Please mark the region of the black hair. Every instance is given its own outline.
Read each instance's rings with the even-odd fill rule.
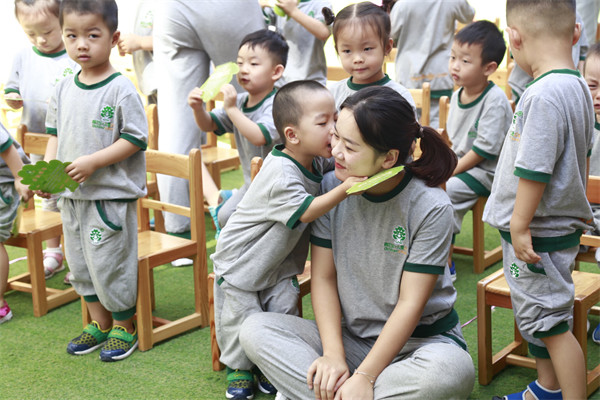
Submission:
[[[506,45],[502,33],[494,23],[484,20],[480,20],[469,24],[458,32],[455,36],[454,40],[461,45],[471,45],[476,44],[481,46],[482,50],[481,54],[482,64],[486,64],[490,62],[495,62],[498,66],[502,61],[506,51]]]
[[[101,16],[104,22],[112,35],[118,29],[118,8],[115,0],[62,0],[61,3],[59,15],[59,21],[62,28],[64,20],[64,15],[69,13],[84,14],[93,14]]]
[[[409,103],[397,92],[389,87],[381,86],[374,86],[361,89],[344,101],[341,107],[351,110],[363,140],[377,152],[383,155],[393,148],[399,151],[397,165],[405,164],[415,176],[425,181],[428,186],[433,187],[438,186],[447,181],[452,175],[457,163],[457,158],[455,154],[446,144],[436,130],[430,127],[423,127],[416,121],[413,109]],[[420,143],[422,154],[420,158],[408,164],[406,162],[411,154],[412,145],[417,138],[421,138]]]
[[[245,36],[239,46],[241,49],[244,45],[248,45],[252,49],[258,46],[266,50],[272,59],[275,65],[280,64],[286,67],[289,47],[284,37],[280,33],[265,29],[261,29]]]
[[[509,26],[514,26],[514,19],[518,18],[522,28],[530,32],[530,34],[537,36],[543,35],[563,38],[572,37],[574,29],[576,14],[576,0],[507,0],[506,5],[506,10],[507,22]]]
[[[60,0],[15,0],[15,15],[18,21],[19,17],[19,11],[21,6],[33,7],[40,6],[42,12],[47,12],[57,17],[59,17]]]
[[[588,61],[591,58],[595,58],[600,59],[600,42],[597,42],[590,46],[586,54],[586,59],[583,68],[583,72],[585,76],[585,73]]]
[[[378,6],[368,1],[352,4],[342,9],[334,18],[332,32],[336,50],[337,52],[337,43],[338,32],[350,24],[356,24],[357,26],[370,27],[375,31],[381,40],[384,50],[390,37],[391,28],[391,24],[389,16],[380,5]]]
[[[283,142],[286,141],[284,130],[286,126],[293,125],[298,125],[304,111],[302,107],[304,101],[306,101],[307,92],[322,91],[329,93],[327,89],[321,84],[313,80],[301,80],[288,83],[279,89],[276,94],[273,101],[273,117],[275,126]]]

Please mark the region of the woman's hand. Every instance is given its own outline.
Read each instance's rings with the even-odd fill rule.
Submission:
[[[316,359],[311,365],[308,370],[307,377],[307,381],[308,387],[314,391],[316,399],[329,400],[334,400],[335,393],[338,389],[346,380],[350,375],[349,369],[344,359],[338,359],[327,356],[323,356]]]
[[[370,383],[370,379],[366,376],[362,376],[355,373],[341,385],[335,396],[335,400],[372,400],[374,397],[374,391],[373,384]]]

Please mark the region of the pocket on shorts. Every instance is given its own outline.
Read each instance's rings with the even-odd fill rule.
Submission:
[[[117,211],[114,206],[121,205],[110,201],[104,201],[96,200],[95,203],[98,214],[103,223],[110,229],[114,231],[122,231],[122,216],[119,216]]]
[[[0,201],[2,202],[2,206],[6,205],[10,205],[13,203],[14,199],[14,191],[15,193],[14,186],[11,184],[7,184],[5,185],[1,185],[0,188]]]

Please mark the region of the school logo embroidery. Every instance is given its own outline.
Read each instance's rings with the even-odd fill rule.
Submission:
[[[394,229],[392,233],[392,237],[394,241],[393,243],[385,242],[384,245],[384,250],[386,251],[406,254],[407,252],[404,243],[406,239],[406,230],[403,226],[399,226]]]
[[[100,120],[92,120],[92,127],[95,128],[110,130],[113,128],[112,120],[114,116],[114,107],[108,106],[104,106],[100,113]]]
[[[90,232],[89,236],[90,240],[93,244],[99,244],[102,240],[102,235],[103,229],[93,228]]]
[[[515,264],[517,263],[512,263],[510,266],[510,272],[512,277],[514,278],[518,278],[519,276],[519,267]]]
[[[140,23],[140,27],[143,28],[148,29],[152,29],[153,27],[153,13],[152,11],[148,11],[144,16],[141,22]]]
[[[520,132],[516,132],[515,128],[516,122],[519,117],[523,117],[523,111],[519,111],[514,114],[509,133],[511,140],[515,141],[519,141],[521,136]]]
[[[468,133],[468,137],[471,138],[476,138],[477,136],[477,132],[478,128],[479,120],[477,120],[474,125],[473,130],[470,130]]]
[[[308,14],[308,16],[311,16],[309,17],[314,18],[314,11],[310,11]]]
[[[70,75],[73,75],[74,73],[73,69],[69,67],[68,67],[64,69],[64,70],[61,77],[57,77],[55,80],[54,85],[55,85],[59,82],[64,78]]]

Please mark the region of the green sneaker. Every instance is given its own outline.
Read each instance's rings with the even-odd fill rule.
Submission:
[[[70,341],[67,347],[67,353],[74,355],[83,355],[92,352],[102,346],[106,342],[110,329],[105,331],[101,330],[99,324],[95,321],[93,321],[85,327],[82,334]]]
[[[138,346],[138,342],[137,327],[133,334],[128,333],[126,327],[115,325],[108,335],[108,340],[100,352],[100,360],[109,362],[121,360],[128,357]]]
[[[252,400],[254,396],[254,377],[251,371],[247,370],[233,370],[228,367],[227,370],[227,379],[229,383],[226,393],[226,399],[245,400]]]

